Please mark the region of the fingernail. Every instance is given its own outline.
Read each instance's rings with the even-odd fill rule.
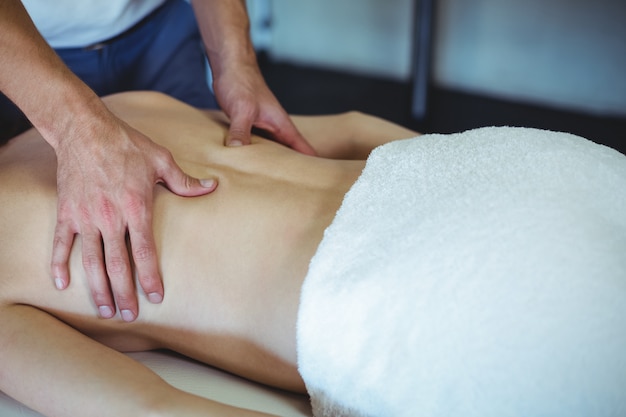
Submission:
[[[243,142],[239,140],[233,139],[235,140],[231,140],[228,142],[228,146],[232,147],[236,147],[243,146]]]
[[[162,302],[163,298],[161,294],[154,292],[149,294],[148,293],[148,298],[151,303],[153,303],[157,304]]]
[[[215,185],[215,180],[213,179],[201,179],[200,181],[201,185],[205,188],[213,188]]]
[[[101,317],[104,318],[109,318],[113,317],[114,314],[112,309],[108,306],[99,306],[98,309]]]
[[[127,322],[132,322],[135,318],[135,316],[131,310],[125,309],[126,310],[121,310],[121,315],[123,320]]]
[[[60,290],[64,289],[64,282],[60,277],[59,279],[58,277],[54,279],[55,284],[56,288]]]

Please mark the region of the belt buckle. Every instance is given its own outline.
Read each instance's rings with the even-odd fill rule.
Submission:
[[[101,50],[105,48],[107,44],[107,42],[98,42],[91,45],[84,47],[83,50],[88,51],[96,51]]]

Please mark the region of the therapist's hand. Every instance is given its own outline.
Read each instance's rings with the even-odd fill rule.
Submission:
[[[107,111],[97,117],[73,123],[55,147],[57,158],[58,208],[51,267],[56,287],[64,290],[69,284],[68,260],[75,235],[80,235],[82,246],[82,263],[86,273],[93,298],[101,317],[108,318],[115,316],[116,304],[124,321],[134,321],[139,312],[136,289],[129,256],[130,252],[139,283],[151,302],[158,303],[163,299],[163,287],[159,272],[152,228],[152,211],[153,191],[156,183],[164,182],[171,191],[182,196],[198,196],[213,191],[217,184],[214,179],[200,180],[188,176],[177,166],[169,152]],[[129,250],[125,239],[129,238]]]
[[[121,121],[110,112],[100,98],[67,67],[40,34],[20,1],[0,1],[0,52],[0,90],[20,108],[47,142],[54,148],[58,161],[57,178],[58,193],[57,220],[52,251],[51,269],[56,286],[62,290],[70,284],[68,261],[75,235],[81,235],[83,261],[93,298],[102,317],[113,317],[117,307],[125,320],[133,321],[138,315],[137,295],[131,267],[133,260],[139,284],[152,302],[159,302],[163,297],[163,287],[159,274],[152,228],[152,200],[155,183],[164,182],[173,192],[185,196],[195,196],[209,193],[217,186],[214,181],[201,182],[184,174],[167,151]],[[130,255],[125,242],[128,236],[130,245]]]
[[[299,132],[286,112],[266,84],[256,64],[238,64],[214,79],[214,89],[217,100],[222,109],[230,119],[230,128],[224,144],[228,146],[246,145],[250,143],[252,126],[261,129],[276,141],[304,154],[315,155],[314,149]]]

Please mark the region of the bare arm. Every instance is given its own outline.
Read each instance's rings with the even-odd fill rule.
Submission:
[[[365,160],[373,149],[381,145],[395,140],[412,138],[420,135],[420,133],[384,119],[357,111],[351,111],[343,113],[326,115],[295,115],[289,116],[297,128],[306,136],[316,152],[317,156],[330,159]],[[205,110],[204,112],[225,125],[229,125],[229,120],[223,112],[214,110]]]
[[[0,306],[0,390],[47,416],[58,417],[83,415],[96,417],[115,416],[208,416],[268,416],[265,414],[236,408],[183,392],[169,385],[148,368],[124,355],[90,339],[41,310],[25,305]]]
[[[315,154],[313,149],[295,127],[284,110],[266,84],[258,66],[254,49],[249,34],[249,21],[244,0],[191,0],[193,5],[214,76],[214,89],[218,102],[231,121],[231,126],[225,142],[228,145],[249,144],[251,130],[253,126],[264,130],[279,142],[305,154]]]
[[[419,135],[419,133],[389,121],[370,115],[355,111],[340,114],[321,116],[291,116],[300,131],[307,137],[319,156],[334,159],[367,159],[369,154],[375,147],[394,140],[410,138]]]
[[[111,317],[118,306],[126,320],[134,320],[138,313],[137,299],[130,271],[130,265],[125,239],[126,232],[130,237],[133,257],[141,285],[153,301],[159,302],[163,295],[151,225],[152,193],[156,182],[165,182],[174,193],[189,196],[205,194],[214,189],[215,183],[200,181],[185,175],[175,163],[169,152],[115,117],[95,94],[66,67],[37,31],[20,0],[0,0],[0,48],[2,55],[0,62],[0,89],[23,111],[43,137],[55,150],[58,161],[57,175],[59,195],[57,222],[51,264],[52,274],[58,289],[69,286],[67,261],[75,234],[81,234],[84,242],[83,263],[90,280],[92,295],[102,317]]]

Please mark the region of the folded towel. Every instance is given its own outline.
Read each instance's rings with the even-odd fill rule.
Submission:
[[[362,174],[347,195],[312,260],[302,291],[298,323],[298,362],[317,416],[340,416],[626,416],[626,157],[618,152],[569,134],[518,128],[485,128],[454,135],[428,135],[385,145],[373,151]]]

